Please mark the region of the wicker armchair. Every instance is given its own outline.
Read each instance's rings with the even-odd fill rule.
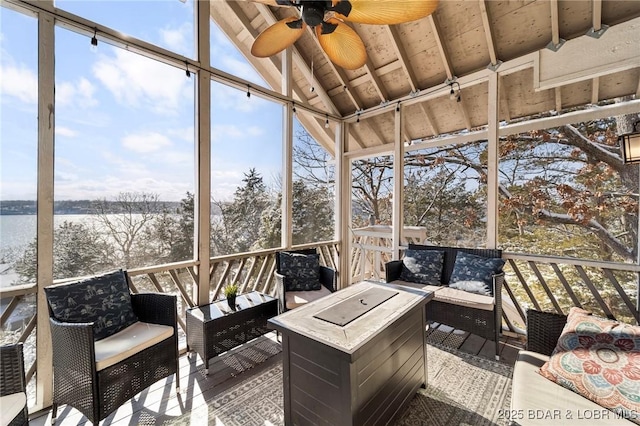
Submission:
[[[175,374],[176,391],[179,392],[179,366],[177,318],[177,300],[175,296],[155,293],[129,294],[126,272],[118,271],[84,280],[45,288],[48,303],[52,338],[54,383],[52,414],[52,425],[56,421],[58,405],[67,404],[77,409],[95,424],[104,419],[134,396],[159,380]],[[120,318],[126,316],[122,313],[131,308],[134,321],[120,329],[110,330],[104,338],[105,332],[118,319],[102,313],[99,317],[80,322],[78,317],[70,318],[69,313],[80,303],[82,313],[92,313],[98,304],[113,308],[114,299],[128,301],[130,296],[130,303],[115,307]],[[90,306],[86,300],[92,294],[102,301]],[[115,288],[121,289],[116,298],[112,297]],[[70,295],[65,296],[64,289],[69,289]],[[65,306],[65,297],[72,302]]]
[[[317,299],[336,291],[336,272],[334,269],[320,265],[318,267],[319,281],[321,285],[320,290],[295,291],[288,288],[288,275],[291,271],[286,270],[283,259],[287,254],[312,256],[317,254],[317,249],[303,249],[276,253],[276,270],[275,274],[276,280],[276,291],[277,295],[279,312],[281,313]]]
[[[28,425],[28,413],[27,404],[26,385],[23,356],[23,343],[16,343],[18,344],[4,345],[0,347],[0,405],[2,408],[0,415],[1,424],[11,426]]]
[[[439,292],[435,286],[428,286],[429,290],[435,291],[435,298],[426,305],[426,320],[444,324],[476,335],[495,342],[495,357],[499,359],[499,339],[502,323],[502,303],[501,298],[504,279],[504,271],[492,276],[492,290],[493,298],[490,309],[479,309],[471,306],[463,301],[459,303],[453,303],[451,295]],[[440,285],[447,286],[452,275],[458,251],[489,258],[499,258],[503,255],[500,249],[477,249],[409,244],[409,249],[418,250],[436,250],[445,252]],[[402,260],[388,262],[385,266],[386,282],[392,282],[400,279],[402,267]],[[465,294],[461,290],[458,294]]]

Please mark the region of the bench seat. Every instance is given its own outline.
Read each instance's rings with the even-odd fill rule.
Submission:
[[[434,301],[438,301],[455,305],[483,310],[492,311],[494,307],[494,298],[490,296],[482,295],[444,286],[423,285],[415,283],[399,280],[394,280],[393,284],[415,288],[435,293],[434,294]]]
[[[139,321],[112,335],[94,343],[96,359],[96,370],[100,371],[111,366],[160,342],[172,336],[174,332],[173,327],[159,324],[153,324]]]

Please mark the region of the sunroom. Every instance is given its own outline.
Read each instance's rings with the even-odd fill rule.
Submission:
[[[3,343],[24,342],[31,414],[51,407],[52,377],[49,324],[44,288],[54,283],[122,268],[132,277],[132,291],[156,291],[178,295],[181,351],[186,352],[185,311],[221,297],[224,285],[235,282],[242,290],[275,295],[275,254],[286,249],[317,248],[322,264],[336,270],[340,290],[365,280],[385,281],[385,262],[401,258],[408,243],[502,250],[506,274],[502,294],[504,336],[523,336],[527,308],[566,314],[573,305],[635,325],[640,318],[638,240],[639,168],[625,160],[618,136],[640,130],[640,1],[534,0],[530,1],[442,0],[427,17],[391,25],[348,22],[366,48],[365,64],[353,69],[341,66],[309,27],[282,51],[261,59],[251,54],[254,41],[269,26],[299,17],[299,5],[272,1],[172,0],[83,2],[67,0],[2,0],[2,101],[1,276]]]

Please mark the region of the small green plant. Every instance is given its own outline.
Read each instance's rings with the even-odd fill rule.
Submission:
[[[236,284],[227,284],[223,289],[224,294],[226,297],[230,297],[235,296],[238,294],[238,285]]]

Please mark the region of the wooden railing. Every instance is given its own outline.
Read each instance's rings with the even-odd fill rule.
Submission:
[[[275,284],[275,254],[281,249],[270,249],[261,251],[210,258],[210,280],[211,286],[210,301],[220,298],[223,286],[228,283],[235,283],[240,286],[241,292],[258,291],[274,296],[276,291]],[[136,268],[127,270],[130,288],[133,293],[148,292],[158,292],[176,295],[178,300],[179,343],[181,352],[186,352],[186,309],[195,306],[193,296],[198,282],[196,261],[186,261],[148,267]],[[35,341],[36,321],[35,297],[37,289],[36,283],[0,288],[0,298],[6,306],[1,315],[0,322],[3,342],[24,342],[24,346],[27,381],[31,380],[35,372],[36,345]],[[320,255],[320,264],[337,269],[339,262],[338,242],[333,241],[296,246],[292,249],[317,248]],[[12,316],[18,313],[25,319],[11,324]],[[56,284],[72,280],[68,278],[54,281]]]
[[[373,225],[352,230],[352,258],[350,274],[350,283],[355,283],[367,279],[384,280],[385,276],[384,269],[384,264],[392,260],[391,227],[386,225]],[[425,241],[427,232],[425,227],[405,227],[403,234],[404,238],[402,244],[416,243],[417,245]]]
[[[503,252],[503,258],[507,260],[505,267],[505,283],[503,291],[503,312],[504,326],[517,333],[524,333],[526,312],[529,308],[566,314],[571,307],[578,306],[597,314],[629,323],[640,323],[638,292],[640,277],[640,266],[635,264],[585,260],[565,257],[533,255]],[[353,257],[352,270],[352,283],[364,279],[385,280],[384,264],[391,259],[391,232],[380,228],[375,230],[365,228],[353,231],[352,252]],[[416,236],[404,237],[408,240],[402,243],[413,242]]]
[[[638,285],[640,266],[632,264],[583,260],[570,258],[512,253],[504,253],[506,277],[503,298],[504,326],[515,332],[523,333],[525,313],[528,308],[564,313],[572,306],[580,306],[597,314],[631,323],[640,321],[638,306]],[[237,283],[242,292],[258,291],[275,296],[275,255],[280,249],[270,249],[255,252],[216,257],[211,259],[210,278],[211,288],[209,301],[218,299],[225,284]],[[195,305],[194,298],[197,282],[197,261],[181,262],[128,270],[131,290],[135,292],[160,292],[174,294],[178,297],[181,351],[186,350],[185,327],[185,310]],[[25,343],[25,359],[28,381],[35,374],[35,341],[36,319],[35,302],[36,284],[29,284],[0,289],[0,297],[6,306],[0,318],[4,341],[20,341]],[[387,227],[374,226],[353,231],[351,283],[366,279],[384,280],[384,264],[391,259],[391,235]],[[338,270],[339,258],[338,243],[334,241],[298,246],[294,249],[317,247],[322,264]],[[417,230],[413,230],[404,243],[424,241],[424,236]],[[10,318],[18,312],[24,319],[12,330],[7,330]]]

